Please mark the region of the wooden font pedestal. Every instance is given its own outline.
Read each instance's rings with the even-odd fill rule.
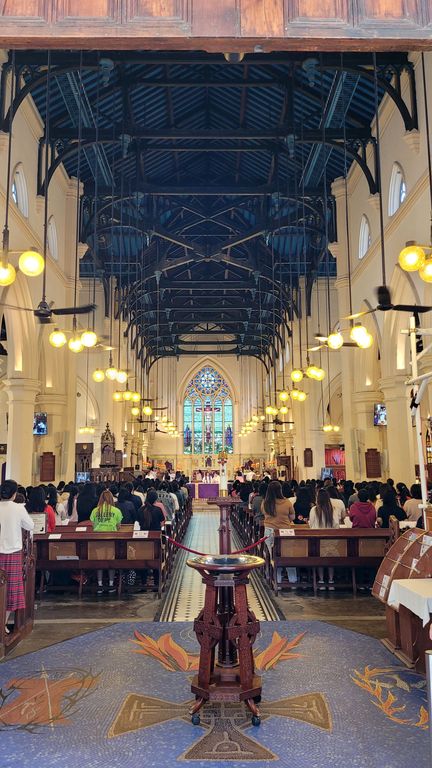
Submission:
[[[198,712],[206,701],[238,702],[245,701],[253,716],[252,723],[257,726],[260,722],[258,709],[255,700],[261,696],[261,678],[255,675],[254,662],[252,647],[259,630],[259,623],[248,606],[246,588],[250,570],[263,566],[263,559],[252,556],[225,555],[215,556],[195,556],[187,561],[187,565],[199,571],[206,586],[204,606],[194,623],[194,628],[200,647],[199,673],[193,679],[191,689],[197,700],[190,712],[194,725],[199,723]],[[216,647],[218,654],[216,662]]]

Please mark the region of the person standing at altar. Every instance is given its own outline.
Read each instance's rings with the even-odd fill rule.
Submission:
[[[195,478],[196,478],[196,482],[198,482],[198,483],[203,481],[203,476],[200,470],[197,470]]]

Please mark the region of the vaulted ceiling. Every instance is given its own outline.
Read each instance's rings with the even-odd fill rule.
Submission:
[[[386,91],[399,108],[406,131],[417,127],[413,70],[405,53],[377,54],[378,87],[375,93],[372,54],[309,54],[289,53],[246,55],[241,62],[228,61],[220,54],[52,51],[49,102],[49,138],[53,149],[47,182],[62,162],[72,177],[78,173],[84,184],[80,239],[88,244],[88,252],[81,262],[81,275],[117,279],[123,313],[130,323],[133,343],[149,358],[208,351],[265,356],[276,338],[283,345],[289,332],[285,318],[305,306],[316,275],[335,275],[335,265],[326,245],[337,238],[331,182],[345,173],[353,161],[361,166],[372,194],[377,191],[376,166],[365,159],[368,147],[376,150],[370,127],[377,103]],[[40,51],[15,52],[21,76],[16,107],[29,92],[46,121],[47,54]],[[409,104],[402,99],[401,79],[408,76],[411,87]],[[307,295],[301,299],[298,288],[300,275],[306,277]],[[39,191],[43,195],[46,185],[41,152]],[[3,130],[8,128],[8,115],[1,111]]]

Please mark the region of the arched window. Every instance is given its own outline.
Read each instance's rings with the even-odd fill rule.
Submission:
[[[359,237],[359,241],[358,258],[361,259],[365,256],[371,244],[371,237],[370,226],[369,221],[366,215],[363,215],[361,220]]]
[[[52,258],[56,261],[58,260],[58,244],[57,231],[55,223],[53,216],[51,216],[48,221],[47,232],[48,249],[50,254]]]
[[[401,167],[398,163],[394,163],[391,176],[389,190],[389,199],[388,212],[391,217],[396,212],[405,199],[407,194],[407,189],[404,174]]]
[[[210,366],[205,366],[195,375],[186,388],[183,409],[183,436],[184,444],[183,453],[188,454],[198,454],[215,455],[224,450],[228,453],[233,454],[233,410],[232,397],[229,386],[219,372]]]
[[[23,215],[27,218],[28,216],[28,197],[26,181],[22,164],[18,164],[15,168],[13,173],[11,191],[12,198]]]

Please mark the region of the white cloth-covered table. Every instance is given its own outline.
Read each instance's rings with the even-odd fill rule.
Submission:
[[[399,522],[399,529],[401,530],[405,530],[410,528],[414,528],[417,526],[417,522],[415,521],[404,520]]]
[[[394,580],[391,585],[387,602],[389,606],[398,609],[401,604],[422,620],[424,627],[430,620],[430,615],[432,612],[432,578],[426,578],[424,579],[406,579]]]

